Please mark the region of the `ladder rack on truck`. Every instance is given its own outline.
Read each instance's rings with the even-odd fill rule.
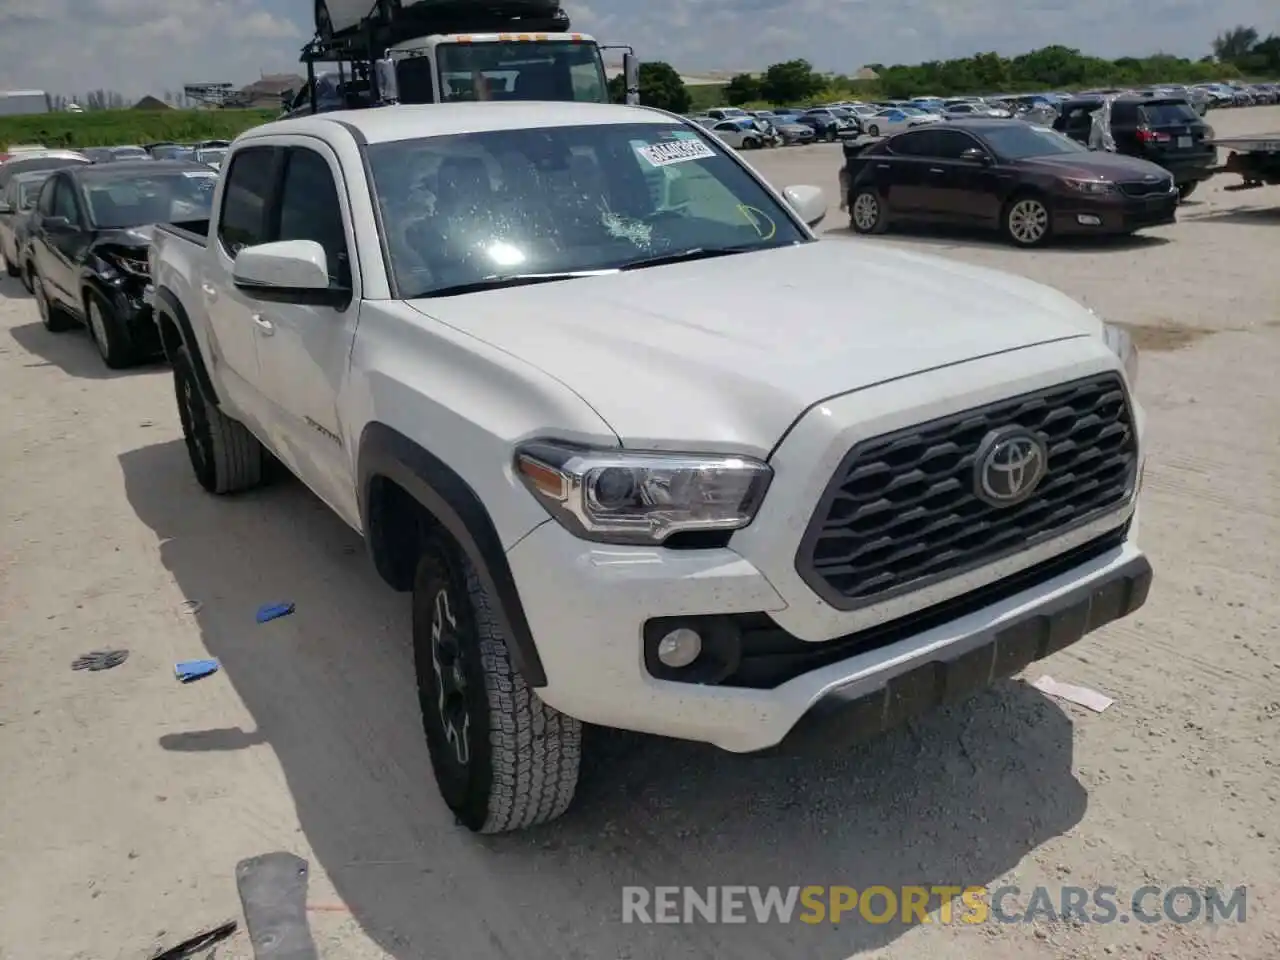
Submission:
[[[1217,147],[1231,151],[1221,171],[1236,173],[1242,175],[1242,183],[1224,188],[1230,190],[1256,189],[1268,185],[1280,185],[1280,134],[1260,137],[1238,137],[1218,138],[1211,141]]]
[[[480,5],[461,2],[394,7],[384,16],[368,17],[354,33],[327,37],[319,35],[302,48],[301,62],[307,66],[307,88],[286,93],[285,113],[397,103],[426,103],[462,100],[497,100],[608,101],[608,84],[601,51],[622,48],[628,103],[638,103],[638,64],[630,46],[603,46],[585,34],[570,32],[569,16],[559,7],[529,17],[527,5],[507,0],[506,8],[490,1]],[[316,64],[334,64],[336,69],[317,78]]]

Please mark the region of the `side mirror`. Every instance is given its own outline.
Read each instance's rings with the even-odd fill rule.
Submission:
[[[47,230],[55,232],[64,232],[69,231],[74,227],[68,218],[60,216],[48,217],[43,219],[43,225]]]
[[[640,105],[640,64],[638,59],[633,53],[627,52],[623,58],[623,70],[625,82],[626,95],[625,102],[629,105]]]
[[[828,206],[823,190],[819,187],[808,185],[787,186],[783,191],[784,198],[800,216],[808,226],[815,227],[826,217]]]
[[[305,240],[287,240],[246,247],[238,251],[233,268],[233,281],[237,289],[256,299],[273,302],[342,308],[351,301],[351,290],[331,285],[326,253],[318,242]]]
[[[989,155],[981,149],[976,147],[972,147],[963,151],[961,155],[961,159],[973,162],[978,162],[985,165],[991,163],[991,159]]]

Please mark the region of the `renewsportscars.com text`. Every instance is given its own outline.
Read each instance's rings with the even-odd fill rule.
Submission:
[[[623,923],[789,924],[796,921],[810,925],[858,921],[874,924],[964,924],[1052,922],[1174,924],[1240,922],[1246,921],[1247,887],[1232,889],[1142,886],[1127,894],[1112,886],[1013,887],[953,886],[873,886],[860,890],[850,886],[813,886],[623,887]]]

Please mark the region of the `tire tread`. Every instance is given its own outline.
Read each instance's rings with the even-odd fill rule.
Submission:
[[[526,828],[558,818],[570,807],[576,790],[581,758],[582,726],[579,721],[558,712],[541,701],[524,679],[511,666],[506,644],[489,599],[472,565],[464,559],[466,588],[473,607],[489,709],[492,780],[486,819],[478,833],[497,833]]]

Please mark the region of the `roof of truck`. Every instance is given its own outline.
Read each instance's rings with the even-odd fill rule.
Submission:
[[[561,126],[684,122],[680,118],[652,108],[581,102],[501,101],[386,106],[309,115],[275,121],[253,129],[242,135],[242,139],[285,133],[319,133],[337,124],[353,130],[369,144],[435,136],[512,129],[544,128]]]

